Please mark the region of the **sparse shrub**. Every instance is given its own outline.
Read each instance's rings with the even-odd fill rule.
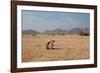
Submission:
[[[36,36],[36,34],[32,34],[32,36]]]
[[[89,36],[89,33],[85,32],[82,32],[78,35],[83,36]]]
[[[62,34],[59,35],[66,35],[62,33]]]
[[[53,35],[57,35],[54,33],[50,34]]]

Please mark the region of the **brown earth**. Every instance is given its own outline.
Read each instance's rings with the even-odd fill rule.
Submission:
[[[89,59],[89,36],[85,36],[73,35],[34,35],[36,36],[32,35],[34,36],[30,35],[23,35],[23,39],[22,41],[23,43],[22,48],[23,46],[22,53],[22,61],[25,62],[31,62],[36,61],[34,62],[41,61],[51,61],[66,60],[74,60],[85,59]],[[47,50],[46,47],[47,42],[51,40],[55,40],[54,47],[56,49],[51,50]]]

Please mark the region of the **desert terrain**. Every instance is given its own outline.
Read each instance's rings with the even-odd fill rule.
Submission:
[[[23,35],[22,40],[22,62],[31,62],[46,61],[53,61],[68,60],[76,60],[85,59],[89,59],[89,36],[72,35]],[[55,40],[54,47],[56,49],[48,50],[46,49],[46,45],[48,41],[50,41],[51,40]]]

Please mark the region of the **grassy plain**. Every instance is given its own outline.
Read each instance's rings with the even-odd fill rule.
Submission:
[[[32,35],[34,36],[30,35],[23,35],[22,40],[23,43],[22,44],[23,49],[22,50],[22,61],[25,62],[30,62],[45,61],[52,61],[67,60],[76,60],[85,59],[89,59],[89,36],[85,36],[73,35]],[[47,50],[46,47],[47,42],[51,40],[55,40],[54,47],[56,49],[51,50]]]

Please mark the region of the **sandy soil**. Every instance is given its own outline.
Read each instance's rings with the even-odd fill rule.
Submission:
[[[22,61],[25,62],[31,62],[36,61],[34,62],[41,61],[51,61],[66,60],[74,60],[85,59],[89,59],[89,36],[85,36],[73,35],[34,35],[36,36],[28,35],[23,35],[23,39],[22,41],[23,43],[22,48],[23,46],[22,53]],[[51,40],[55,40],[54,47],[56,49],[51,50],[47,50],[46,47],[47,42]]]

